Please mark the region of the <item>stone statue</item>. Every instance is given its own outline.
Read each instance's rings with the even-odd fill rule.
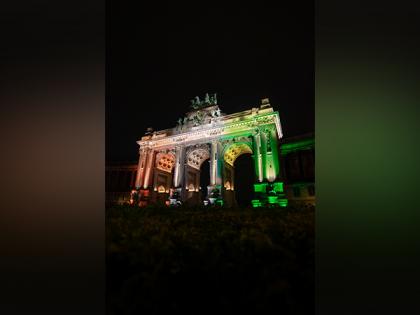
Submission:
[[[210,98],[208,93],[206,93],[204,103],[206,104],[210,104]]]
[[[217,117],[220,117],[221,115],[221,110],[218,108],[215,112]]]
[[[193,118],[194,126],[196,126],[200,124],[202,122],[203,118],[203,115],[199,110],[194,117],[193,115]]]
[[[201,124],[203,122],[205,115],[203,112],[199,111],[197,113],[197,118],[199,123]]]
[[[182,126],[182,122],[183,122],[182,118],[179,118],[177,122],[177,128],[181,128]]]
[[[211,97],[207,92],[203,101],[202,102],[198,96],[191,100],[191,108],[195,110],[198,109],[202,108],[209,105],[217,105],[217,97],[215,92]]]
[[[217,100],[216,93],[214,93],[213,96],[210,96],[210,104],[215,105],[217,105]]]
[[[200,100],[198,96],[197,96],[192,100],[191,101],[191,108],[196,109],[200,108],[202,102]]]
[[[192,99],[191,102],[191,108],[196,109],[197,107],[196,103],[194,99]]]

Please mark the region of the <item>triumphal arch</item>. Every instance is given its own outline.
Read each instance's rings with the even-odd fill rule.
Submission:
[[[191,101],[191,109],[183,118],[179,118],[176,127],[159,131],[154,131],[149,128],[145,135],[137,142],[139,146],[139,158],[135,189],[132,193],[132,202],[142,206],[153,203],[180,204],[211,204],[231,206],[236,204],[235,197],[235,161],[241,154],[251,154],[254,160],[255,180],[252,204],[254,207],[275,205],[282,206],[287,206],[280,175],[278,140],[283,136],[278,112],[273,110],[268,99],[263,99],[258,107],[232,114],[226,114],[222,112],[217,103],[216,94],[212,95],[206,94],[203,100],[197,97]],[[210,177],[208,187],[200,187],[200,173],[201,165],[206,161],[210,162],[210,173],[201,175]]]

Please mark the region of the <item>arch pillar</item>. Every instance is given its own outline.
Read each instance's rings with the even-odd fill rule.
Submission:
[[[136,189],[140,189],[143,185],[144,179],[144,175],[147,159],[147,149],[140,149],[139,152],[139,160],[138,162],[137,173],[135,181],[135,187]]]
[[[277,144],[278,146],[277,136],[274,125],[272,125],[267,127],[264,131],[263,138],[263,155],[264,167],[263,165],[264,173],[263,179],[269,182],[273,182],[279,178],[279,162],[278,151]]]
[[[181,198],[185,193],[185,189],[183,189],[184,184],[185,162],[185,146],[175,146],[175,162],[173,180],[173,188],[171,191],[171,196],[172,202],[176,202],[183,199]]]
[[[207,197],[212,203],[215,202],[219,204],[223,204],[222,195],[222,183],[223,179],[222,176],[223,162],[224,164],[222,153],[222,147],[220,141],[216,140],[211,141],[210,154],[210,184],[207,188]]]
[[[258,182],[262,182],[264,177],[263,170],[262,158],[261,149],[261,137],[259,129],[258,129],[256,133],[253,137],[253,142],[254,152],[253,156],[254,160],[255,170],[256,179]]]
[[[275,126],[274,124],[259,128],[258,136],[255,142],[260,141],[261,145],[259,151],[262,159],[257,162],[262,164],[262,174],[257,172],[258,176],[256,183],[254,185],[254,190],[255,198],[252,202],[253,207],[268,206],[286,206],[287,202],[284,191],[283,184],[280,180],[280,170],[278,150],[278,137]],[[258,163],[257,166],[260,167]]]
[[[149,188],[152,183],[151,183],[153,172],[154,163],[155,151],[151,149],[148,153],[146,168],[144,177],[144,181],[143,186],[145,189]]]
[[[135,185],[136,190],[132,192],[131,200],[136,200],[140,206],[144,206],[149,203],[151,192],[150,186],[153,173],[155,151],[153,149],[145,147],[147,148],[141,148],[139,152],[140,153],[138,165],[138,168]]]
[[[174,170],[173,184],[174,188],[178,188],[182,187],[184,177],[185,161],[185,147],[183,146],[177,146],[175,149],[175,161],[176,159]]]

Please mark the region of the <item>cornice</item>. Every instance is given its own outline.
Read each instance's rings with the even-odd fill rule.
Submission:
[[[223,116],[217,123],[209,126],[205,125],[191,128],[192,130],[174,135],[167,136],[165,137],[161,135],[161,138],[153,139],[139,140],[137,142],[141,148],[147,147],[152,148],[156,148],[173,145],[178,145],[205,139],[209,140],[241,131],[246,131],[254,129],[267,124],[275,124],[277,130],[277,134],[279,139],[283,136],[278,111],[272,111],[272,112],[261,114],[250,114],[237,117],[233,119],[223,120]]]

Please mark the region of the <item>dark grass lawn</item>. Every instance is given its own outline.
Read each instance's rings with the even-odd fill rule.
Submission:
[[[107,314],[314,314],[314,208],[298,209],[253,209],[151,208],[143,209],[123,206],[107,208]]]

